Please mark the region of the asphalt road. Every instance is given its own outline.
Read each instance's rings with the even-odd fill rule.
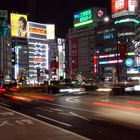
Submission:
[[[25,97],[33,100],[29,100],[23,101],[18,100],[8,99],[1,101],[1,105],[11,109],[27,115],[37,119],[70,131],[90,139],[97,140],[109,139],[110,140],[140,140],[140,102],[138,98],[128,97],[129,96],[121,97],[108,97],[108,95],[102,94],[95,94],[73,95],[49,96],[33,95],[27,96],[27,93]]]

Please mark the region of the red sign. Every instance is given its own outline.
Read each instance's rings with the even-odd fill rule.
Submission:
[[[120,59],[125,59],[126,55],[125,56],[126,52],[126,45],[124,44],[119,44],[119,47]]]
[[[71,51],[72,57],[72,68],[73,70],[77,70],[78,64],[78,40],[76,39],[75,39],[71,40],[72,51],[71,49],[72,53]]]
[[[94,78],[96,78],[98,71],[97,67],[98,69],[98,56],[95,55],[93,59],[94,69],[93,70]]]
[[[119,12],[126,10],[128,10],[128,0],[112,0],[112,13],[116,13]]]

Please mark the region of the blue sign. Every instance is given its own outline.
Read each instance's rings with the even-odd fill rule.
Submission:
[[[129,58],[125,60],[125,65],[128,66],[133,66],[134,62],[133,59]]]

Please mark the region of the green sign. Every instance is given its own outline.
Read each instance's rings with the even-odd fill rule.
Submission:
[[[93,10],[91,9],[87,9],[89,10],[85,10],[80,12],[76,12],[74,15],[74,27],[77,27],[85,25],[92,23],[93,23]]]
[[[115,21],[114,23],[117,24],[130,22],[135,22],[133,23],[139,24],[140,22],[140,20],[129,18],[125,19],[123,19]]]

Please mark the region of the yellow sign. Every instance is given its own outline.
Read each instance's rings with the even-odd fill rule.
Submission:
[[[13,13],[12,12],[10,16],[11,24],[11,36],[20,37],[27,37],[27,15],[17,14]]]

